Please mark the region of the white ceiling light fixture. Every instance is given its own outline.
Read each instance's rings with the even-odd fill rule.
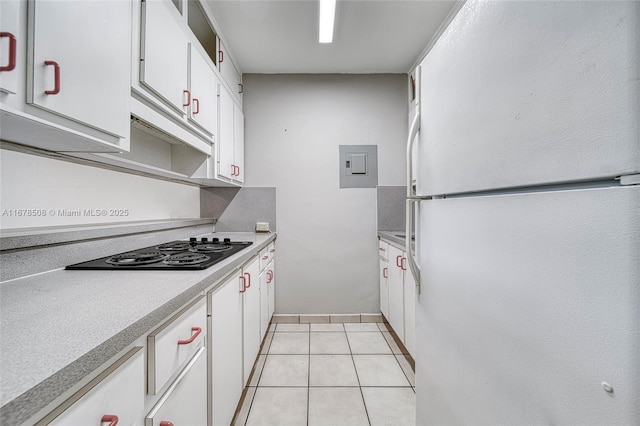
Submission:
[[[319,43],[332,43],[333,41],[334,24],[335,18],[336,0],[319,0]]]

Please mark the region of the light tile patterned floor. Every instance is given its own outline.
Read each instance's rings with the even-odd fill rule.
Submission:
[[[235,422],[235,426],[314,426],[318,425],[336,426],[381,425],[404,426],[415,425],[415,405],[414,374],[405,356],[383,324],[369,323],[333,323],[329,324],[272,324],[268,332],[243,404]]]

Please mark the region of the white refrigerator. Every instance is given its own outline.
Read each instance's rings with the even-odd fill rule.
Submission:
[[[409,135],[408,164],[415,158],[416,167],[408,167],[408,206],[416,204],[416,236],[418,256],[414,260],[410,244],[407,248],[417,282],[416,327],[417,340],[416,369],[417,425],[509,424],[640,425],[640,2],[550,2],[470,1],[465,3],[420,65],[419,113]]]

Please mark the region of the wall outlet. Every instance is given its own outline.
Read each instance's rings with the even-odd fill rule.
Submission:
[[[267,222],[257,222],[256,225],[256,232],[270,232],[269,225],[269,223]]]

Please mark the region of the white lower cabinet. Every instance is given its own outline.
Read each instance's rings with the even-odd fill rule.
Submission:
[[[260,309],[259,264],[257,257],[243,268],[242,274],[245,287],[243,305],[243,357],[244,361],[243,374],[243,384],[247,383],[253,366],[259,351],[261,341],[260,324]]]
[[[206,348],[202,347],[194,356],[175,380],[145,419],[145,426],[201,425],[207,425],[207,365]]]
[[[269,323],[274,315],[275,309],[275,293],[276,289],[275,282],[276,284],[275,275],[275,259],[273,259],[270,266],[267,270],[267,272],[270,276],[267,281],[268,287],[268,295],[269,299],[268,306],[268,311]]]
[[[264,338],[274,312],[275,298],[275,288],[274,259],[269,264],[265,266],[260,275],[260,332],[261,339]]]
[[[415,357],[416,340],[415,321],[416,286],[414,278],[411,273],[406,270],[407,261],[405,252],[391,245],[381,242],[379,267],[380,271],[380,307],[381,311],[410,354]]]
[[[140,424],[141,415],[144,405],[144,351],[142,347],[135,347],[85,386],[73,395],[59,407],[40,421],[36,425],[99,425],[103,423],[111,424],[130,425]]]
[[[390,262],[388,283],[389,291],[389,315],[386,316],[389,323],[401,340],[404,341],[404,265],[404,253],[400,250],[393,246],[389,246],[389,264]]]
[[[211,386],[210,404],[212,408],[212,425],[230,425],[236,408],[244,386],[243,379],[243,293],[239,292],[244,288],[240,283],[239,275],[235,274],[215,290],[208,294],[210,319],[209,355]]]

